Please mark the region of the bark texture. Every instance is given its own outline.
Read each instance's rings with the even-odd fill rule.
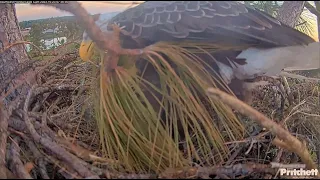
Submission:
[[[15,42],[24,40],[23,39],[19,28],[18,21],[16,15],[14,4],[0,4],[0,48],[1,50],[9,44],[15,43]],[[21,63],[28,60],[28,57],[25,50],[25,46],[22,44],[15,46],[4,52],[0,54],[0,82],[4,82],[9,76],[10,73],[14,72],[15,68]]]
[[[19,72],[19,66],[22,66],[27,63],[29,59],[26,52],[24,44],[15,45],[4,51],[3,50],[9,45],[23,40],[20,30],[17,18],[14,4],[0,4],[0,91],[1,93],[9,91],[11,92],[4,100],[3,102],[6,108],[9,102],[14,100],[18,95],[25,94],[27,90],[26,87],[22,86],[16,89],[12,92],[9,90],[13,87],[12,81]]]
[[[284,2],[280,9],[279,8],[277,19],[283,23],[291,27],[294,27],[303,10],[305,2],[306,1],[284,1]]]

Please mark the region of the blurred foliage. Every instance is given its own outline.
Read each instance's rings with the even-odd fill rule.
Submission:
[[[269,14],[273,16],[274,17],[276,17],[278,9],[281,7],[282,1],[244,1],[245,5],[256,8]]]
[[[24,21],[19,23],[21,29],[30,28],[29,35],[25,36],[24,39],[31,42],[37,46],[42,50],[46,50],[53,49],[71,40],[81,36],[83,32],[83,28],[79,24],[74,17],[61,17],[44,19],[36,20]],[[27,53],[33,53],[37,50],[31,46],[30,47],[31,50]],[[45,44],[45,41],[53,42],[50,44]],[[60,38],[64,37],[67,39]]]
[[[244,4],[248,6],[253,7],[262,11],[263,11],[276,18],[277,17],[277,13],[279,9],[283,3],[283,1],[244,1]],[[305,7],[303,11],[301,14],[301,15],[296,23],[295,28],[296,29],[308,35],[313,37],[314,33],[313,23],[314,19],[308,14],[308,11]]]

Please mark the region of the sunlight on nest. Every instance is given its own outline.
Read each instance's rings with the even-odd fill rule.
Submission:
[[[209,65],[196,56],[196,52],[206,52],[222,50],[212,45],[186,43],[178,44],[158,43],[145,49],[146,53],[141,57],[148,61],[143,68],[138,68],[132,63],[137,59],[126,57],[120,57],[119,62],[123,64],[111,73],[104,72],[102,62],[100,73],[100,82],[92,87],[95,103],[95,111],[103,153],[108,158],[117,159],[123,164],[113,166],[117,169],[123,168],[127,171],[136,172],[160,172],[168,168],[174,168],[191,166],[192,162],[197,162],[201,164],[213,165],[224,162],[228,157],[229,153],[225,141],[232,141],[243,137],[245,130],[242,124],[228,107],[221,102],[209,99],[204,92],[210,87],[217,87],[216,82],[220,82],[219,87],[223,87],[227,92],[231,92],[213,72]],[[158,85],[148,74],[144,76],[149,66],[155,69],[150,73],[157,76]],[[193,47],[194,51],[188,51],[183,47]],[[163,55],[170,59],[170,63],[165,59]],[[182,143],[179,136],[185,137]],[[139,69],[142,75],[138,75]],[[155,99],[151,103],[150,98]],[[154,105],[159,102],[159,106]]]

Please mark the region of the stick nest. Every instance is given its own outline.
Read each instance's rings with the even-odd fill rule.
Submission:
[[[0,146],[6,148],[6,155],[4,167],[7,177],[30,178],[137,178],[147,178],[151,177],[166,178],[180,177],[184,178],[231,177],[241,178],[245,177],[254,178],[270,178],[276,176],[276,170],[270,166],[271,161],[284,164],[293,163],[302,163],[297,155],[271,144],[273,136],[246,116],[237,114],[246,125],[249,132],[252,136],[235,142],[226,142],[232,154],[228,160],[220,166],[212,167],[200,167],[194,162],[195,166],[187,167],[183,169],[170,169],[160,174],[129,174],[120,170],[116,172],[109,167],[118,162],[114,159],[106,159],[101,156],[97,126],[93,115],[92,102],[89,89],[97,74],[92,74],[92,65],[78,62],[77,52],[64,53],[61,58],[48,65],[36,75],[37,86],[33,86],[27,95],[22,95],[21,100],[11,102],[11,110],[7,111],[7,116],[8,127],[7,146]],[[271,85],[257,88],[254,93],[254,102],[252,106],[266,116],[282,125],[293,135],[306,144],[314,160],[318,162],[319,132],[320,126],[317,122],[320,117],[320,99],[319,84],[311,82],[288,78],[288,85],[294,100],[289,104],[288,98],[282,97],[277,86]],[[26,108],[29,113],[24,113]],[[21,105],[14,105],[19,102]]]

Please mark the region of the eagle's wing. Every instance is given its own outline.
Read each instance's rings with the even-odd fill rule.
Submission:
[[[146,40],[152,43],[160,41],[180,41],[178,40],[208,41],[217,42],[221,41],[237,43],[253,44],[262,47],[266,47],[287,46],[308,44],[315,41],[312,38],[298,31],[283,24],[269,15],[258,10],[249,8],[239,2],[225,1],[158,1],[154,2],[150,1],[125,11],[112,18],[109,23],[117,23],[121,26],[125,26],[126,35],[134,39]]]
[[[221,76],[231,87],[234,80],[240,80],[238,84],[234,85],[233,92],[241,92],[241,83],[247,80],[263,75],[273,76],[288,66],[295,66],[308,68],[319,66],[319,54],[317,54],[319,45],[310,37],[290,27],[283,24],[269,15],[256,9],[250,8],[241,3],[228,1],[149,1],[120,13],[110,20],[108,24],[115,23],[122,27],[124,27],[122,37],[124,48],[140,48],[161,41],[171,41],[175,42],[184,41],[188,41],[229,44],[240,47],[246,47],[242,50],[233,50],[214,52],[210,57],[207,53],[197,54],[200,58],[209,64],[214,70],[218,71]],[[151,70],[144,75],[150,79],[155,79],[154,70]],[[108,30],[112,30],[112,26],[107,26]],[[212,61],[212,56],[218,61]]]

